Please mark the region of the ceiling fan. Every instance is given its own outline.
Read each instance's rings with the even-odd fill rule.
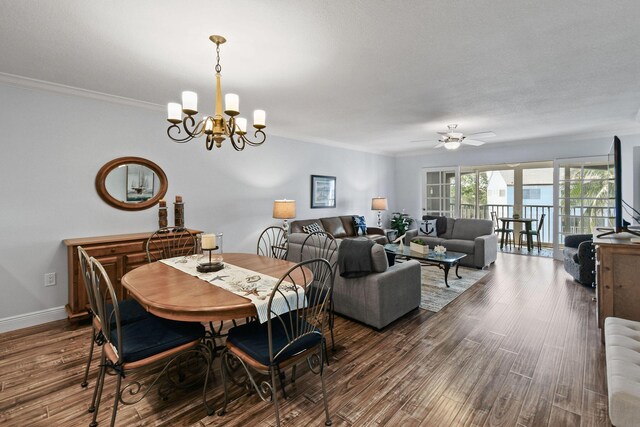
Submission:
[[[438,132],[441,136],[440,143],[433,148],[443,147],[452,150],[459,148],[461,144],[476,146],[480,146],[486,143],[476,138],[485,138],[496,137],[495,133],[490,131],[486,132],[480,132],[469,135],[469,138],[460,132],[456,132],[457,124],[448,124],[448,132]],[[421,141],[411,141],[414,142],[423,142]]]

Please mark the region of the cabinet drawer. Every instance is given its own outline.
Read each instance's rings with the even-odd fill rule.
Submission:
[[[125,255],[125,262],[128,267],[131,266],[135,266],[134,268],[140,265],[142,265],[148,263],[146,252],[141,252],[137,253],[134,253]]]
[[[145,241],[140,241],[138,242],[132,242],[113,245],[108,245],[92,246],[85,248],[85,249],[89,255],[94,257],[103,256],[113,255],[134,253],[139,252],[145,252]]]

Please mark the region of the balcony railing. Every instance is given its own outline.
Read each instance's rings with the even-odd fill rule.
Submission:
[[[460,217],[465,218],[491,219],[491,212],[495,212],[497,217],[512,217],[514,213],[514,205],[502,204],[494,204],[478,205],[476,215],[476,206],[472,204],[461,204],[460,209]],[[542,228],[540,231],[540,243],[552,245],[552,228],[553,206],[549,205],[523,205],[519,215],[524,218],[529,218],[540,219],[542,214],[546,214]],[[538,222],[533,222],[532,227],[535,231],[538,226]],[[518,225],[512,224],[513,228],[518,229]]]

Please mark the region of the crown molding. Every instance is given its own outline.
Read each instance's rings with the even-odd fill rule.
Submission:
[[[120,96],[74,87],[56,83],[0,72],[0,83],[17,87],[35,90],[45,91],[62,94],[75,96],[114,103],[129,106],[148,109],[148,110],[161,111],[165,109],[165,106],[157,104]]]

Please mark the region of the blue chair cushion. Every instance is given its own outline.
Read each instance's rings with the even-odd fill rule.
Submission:
[[[149,315],[143,319],[133,322],[121,325],[123,344],[121,348],[124,362],[135,362],[204,337],[205,329],[201,323],[195,322],[182,322],[163,319],[153,315]],[[112,328],[110,333],[111,343],[118,346],[116,328]]]
[[[119,301],[120,317],[122,326],[123,325],[141,320],[152,315],[143,308],[136,300],[132,299],[126,299],[128,300]],[[109,303],[107,305],[107,313],[111,313],[113,309],[113,304]],[[112,325],[115,325],[115,318],[113,315],[112,320]]]
[[[265,366],[270,366],[268,331],[268,326],[266,322],[261,324],[257,320],[246,324],[231,328],[228,334],[227,341],[237,347],[256,361]],[[321,343],[322,337],[321,332],[315,327],[314,332],[306,335],[295,340],[289,348],[275,358],[274,363],[276,365],[296,355],[301,352],[312,348]],[[289,344],[284,326],[280,320],[275,317],[272,321],[273,353],[276,354]],[[289,315],[281,315],[282,320],[290,329],[290,320]],[[304,325],[300,327],[305,330],[309,330],[310,326],[307,322],[301,321]]]

